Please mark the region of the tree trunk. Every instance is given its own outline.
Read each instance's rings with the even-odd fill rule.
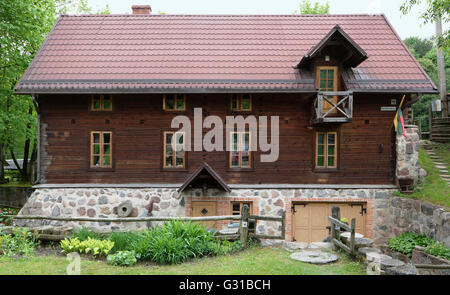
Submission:
[[[35,165],[37,158],[37,142],[35,141],[33,145],[33,148],[30,160],[29,162],[27,174],[28,174],[28,180],[29,178],[32,183],[37,179],[35,177],[36,173],[34,173],[36,169],[36,165]]]
[[[21,175],[21,177],[22,179],[24,174],[23,171],[23,167],[21,168],[16,158],[13,150],[11,148],[10,151],[12,159],[18,170]]]
[[[5,152],[6,154],[6,144],[0,143],[0,183],[5,183],[8,181],[5,179],[4,166],[4,165],[6,161]]]
[[[439,86],[438,87],[440,95],[440,99],[442,104],[442,117],[444,118],[448,117],[449,108],[447,98],[446,84],[445,67],[444,55],[442,49],[436,46],[437,50],[437,66],[439,82]],[[436,19],[436,37],[438,38],[442,36],[442,25],[441,18]]]

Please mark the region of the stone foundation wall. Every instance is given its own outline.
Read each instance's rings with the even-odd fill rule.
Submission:
[[[418,159],[419,149],[419,142],[418,127],[414,125],[405,125],[405,131],[407,136],[406,138],[402,135],[396,135],[397,144],[396,146],[397,162],[396,175],[399,180],[406,179],[411,179],[415,185],[419,177],[420,167]]]
[[[133,207],[130,217],[165,216],[184,216],[185,211],[181,197],[174,189],[163,188],[141,189],[105,188],[90,188],[82,189],[63,188],[59,189],[36,189],[26,204],[19,213],[19,215],[33,215],[57,217],[80,217],[115,218],[119,217],[117,212],[119,204],[126,201],[130,201]],[[144,222],[113,223],[107,222],[67,222],[40,220],[19,220],[15,223],[20,226],[27,226],[32,227],[44,225],[61,226],[66,226],[77,228],[84,226],[105,232],[114,230],[141,229],[150,226]],[[148,207],[152,203],[152,208]],[[149,210],[152,209],[150,214]]]
[[[192,216],[192,203],[196,201],[217,201],[217,215],[231,215],[231,201],[245,201],[252,202],[252,214],[270,216],[281,216],[284,210],[286,213],[286,241],[292,241],[292,218],[291,207],[296,202],[365,202],[367,207],[366,230],[366,236],[370,237],[380,244],[384,243],[390,236],[391,229],[389,223],[389,209],[391,195],[396,190],[390,189],[234,189],[229,193],[214,189],[202,190],[187,190],[180,194],[173,188],[82,188],[78,189],[68,188],[40,188],[35,191],[20,212],[19,215],[35,215],[59,217],[69,217],[73,216],[110,218],[118,217],[117,208],[120,203],[130,201],[134,207],[130,217],[161,216]],[[16,225],[25,226],[35,226],[46,225],[61,226],[65,225],[77,228],[83,225],[99,231],[104,231],[134,229],[142,229],[152,225],[144,222],[123,223],[97,222],[63,222],[39,220],[18,220]],[[281,223],[277,222],[259,221],[257,225],[257,233],[262,234],[277,235],[281,234]],[[224,227],[231,221],[223,221],[216,224],[218,230]]]
[[[450,247],[450,212],[445,212],[445,208],[443,207],[427,203],[417,200],[397,197],[393,197],[389,206],[390,222],[392,229],[392,236],[396,236],[404,232],[412,232],[426,235],[429,237],[441,242]]]

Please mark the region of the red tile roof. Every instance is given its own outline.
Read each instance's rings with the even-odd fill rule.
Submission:
[[[240,91],[259,92],[312,92],[316,90],[311,76],[302,75],[294,66],[337,25],[370,57],[357,67],[342,74],[349,90],[367,92],[371,91],[436,93],[436,87],[410,53],[383,15],[163,15],[65,15],[60,17],[31,64],[16,87],[16,93],[44,93],[143,92],[236,92]]]

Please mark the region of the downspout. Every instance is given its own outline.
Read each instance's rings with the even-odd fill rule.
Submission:
[[[32,100],[37,113],[38,120],[37,125],[37,167],[36,171],[37,175],[36,176],[36,181],[32,184],[39,184],[41,179],[40,177],[41,173],[40,161],[41,155],[40,151],[41,149],[40,142],[41,144],[41,135],[40,112],[39,105],[36,99],[35,94],[31,94]]]

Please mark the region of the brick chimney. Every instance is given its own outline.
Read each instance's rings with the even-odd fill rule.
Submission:
[[[132,14],[140,14],[149,15],[151,12],[151,6],[149,5],[132,5]]]

